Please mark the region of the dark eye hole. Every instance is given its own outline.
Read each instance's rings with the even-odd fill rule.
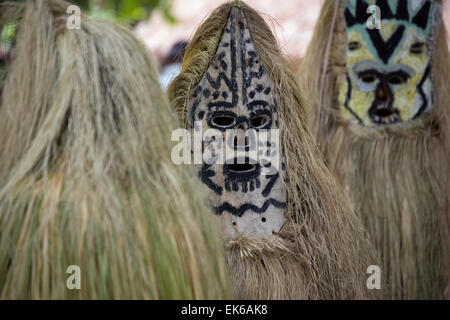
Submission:
[[[361,46],[361,45],[358,41],[353,41],[348,43],[348,48],[351,52],[352,51],[359,49]]]
[[[389,83],[394,85],[403,84],[406,80],[405,78],[398,75],[393,75],[388,78],[388,81]]]
[[[362,81],[366,83],[371,83],[375,81],[376,81],[377,77],[375,75],[371,74],[366,74],[361,76]]]
[[[213,124],[219,127],[229,127],[235,124],[235,118],[230,116],[222,115],[214,117],[212,120],[211,120]]]
[[[410,49],[410,53],[417,54],[419,54],[423,52],[424,48],[424,43],[422,42],[415,42],[415,43],[411,45]]]
[[[269,121],[269,117],[266,115],[259,115],[261,116],[257,116],[253,118],[252,118],[251,122],[251,126],[255,128],[259,128],[264,126]]]

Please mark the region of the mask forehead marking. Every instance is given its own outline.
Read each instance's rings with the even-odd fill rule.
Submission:
[[[240,38],[241,56],[242,88],[243,105],[250,109],[250,110],[259,105],[268,106],[267,97],[260,97],[259,93],[264,92],[266,96],[270,93],[270,86],[264,87],[261,83],[271,83],[271,82],[256,52],[245,18],[243,16],[243,21],[241,20],[239,24],[240,26]],[[250,92],[247,90],[252,89],[253,80],[262,80],[260,84],[256,84]],[[241,11],[240,14],[244,14]]]
[[[233,13],[228,21],[221,40],[218,47],[219,50],[214,58],[214,63],[208,69],[206,73],[206,78],[210,86],[217,91],[212,93],[212,99],[208,103],[208,109],[215,107],[233,108],[237,106],[238,100],[237,66],[237,51],[235,35],[235,25],[234,21],[235,17]],[[229,100],[227,95],[222,95],[220,100],[219,97],[219,89],[225,89],[225,92],[231,92],[231,101]],[[211,97],[208,87],[203,91],[205,98]],[[218,75],[215,79],[211,74],[215,71],[219,70]],[[231,66],[229,66],[227,62],[230,62]]]
[[[264,107],[272,109],[276,107],[275,99],[272,96],[271,80],[257,54],[248,27],[243,11],[236,8],[232,8],[231,12],[212,62],[208,68],[203,79],[193,92],[194,99],[190,113],[191,124],[195,121],[194,117],[197,110],[202,99],[207,101],[206,106],[208,110],[219,109],[219,108],[230,109],[240,106],[244,106],[250,111],[258,107]]]

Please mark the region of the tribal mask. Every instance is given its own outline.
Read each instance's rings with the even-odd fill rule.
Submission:
[[[365,0],[346,0],[345,18],[347,27],[347,77],[340,89],[339,100],[343,116],[351,121],[367,126],[387,125],[403,122],[420,117],[423,113],[431,110],[433,106],[432,93],[432,82],[430,71],[431,50],[432,46],[433,12],[437,4],[432,0],[379,0],[375,1]],[[377,15],[380,20],[376,21]]]
[[[285,166],[283,157],[278,151],[278,143],[274,137],[273,129],[279,129],[279,120],[273,83],[256,52],[244,13],[240,8],[233,7],[214,56],[203,77],[193,92],[188,103],[189,122],[196,132],[200,132],[205,136],[212,131],[219,133],[204,140],[203,152],[213,146],[216,150],[225,144],[224,161],[217,161],[217,154],[212,153],[211,157],[203,162],[200,171],[201,180],[209,189],[210,199],[220,220],[225,236],[231,238],[242,236],[266,237],[279,231],[285,222],[284,212],[286,208],[286,193],[283,183]],[[263,132],[269,133],[270,141],[262,139]],[[276,165],[273,160],[277,155],[279,160]]]

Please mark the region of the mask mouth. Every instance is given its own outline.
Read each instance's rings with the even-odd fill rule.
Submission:
[[[238,191],[240,190],[245,193],[249,191],[253,191],[261,187],[260,181],[261,167],[256,161],[252,161],[248,158],[242,159],[234,158],[232,163],[223,165],[223,171],[225,186],[226,191]]]
[[[399,113],[397,109],[393,107],[389,104],[377,103],[375,103],[372,107],[369,112],[369,114],[371,118],[374,123],[383,125],[396,123],[400,121]]]
[[[241,180],[245,177],[249,176],[250,177],[255,177],[260,175],[261,166],[256,161],[246,157],[244,158],[233,158],[232,161],[227,161],[231,163],[226,163],[223,168],[224,175],[231,178],[236,178]]]
[[[249,173],[253,172],[257,170],[257,165],[255,164],[246,163],[244,164],[233,164],[227,165],[226,171],[236,174],[243,173]]]

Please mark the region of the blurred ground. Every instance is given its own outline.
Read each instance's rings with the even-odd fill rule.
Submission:
[[[300,59],[304,53],[311,38],[314,26],[319,14],[320,8],[324,0],[246,0],[247,4],[262,13],[274,31],[285,54],[296,60]],[[160,60],[168,53],[174,43],[181,40],[188,40],[200,23],[217,7],[227,0],[173,0],[171,12],[176,19],[177,23],[172,25],[165,20],[160,12],[154,12],[148,22],[139,24],[135,29],[136,33]],[[444,0],[444,13],[447,29],[450,30],[450,0]]]

